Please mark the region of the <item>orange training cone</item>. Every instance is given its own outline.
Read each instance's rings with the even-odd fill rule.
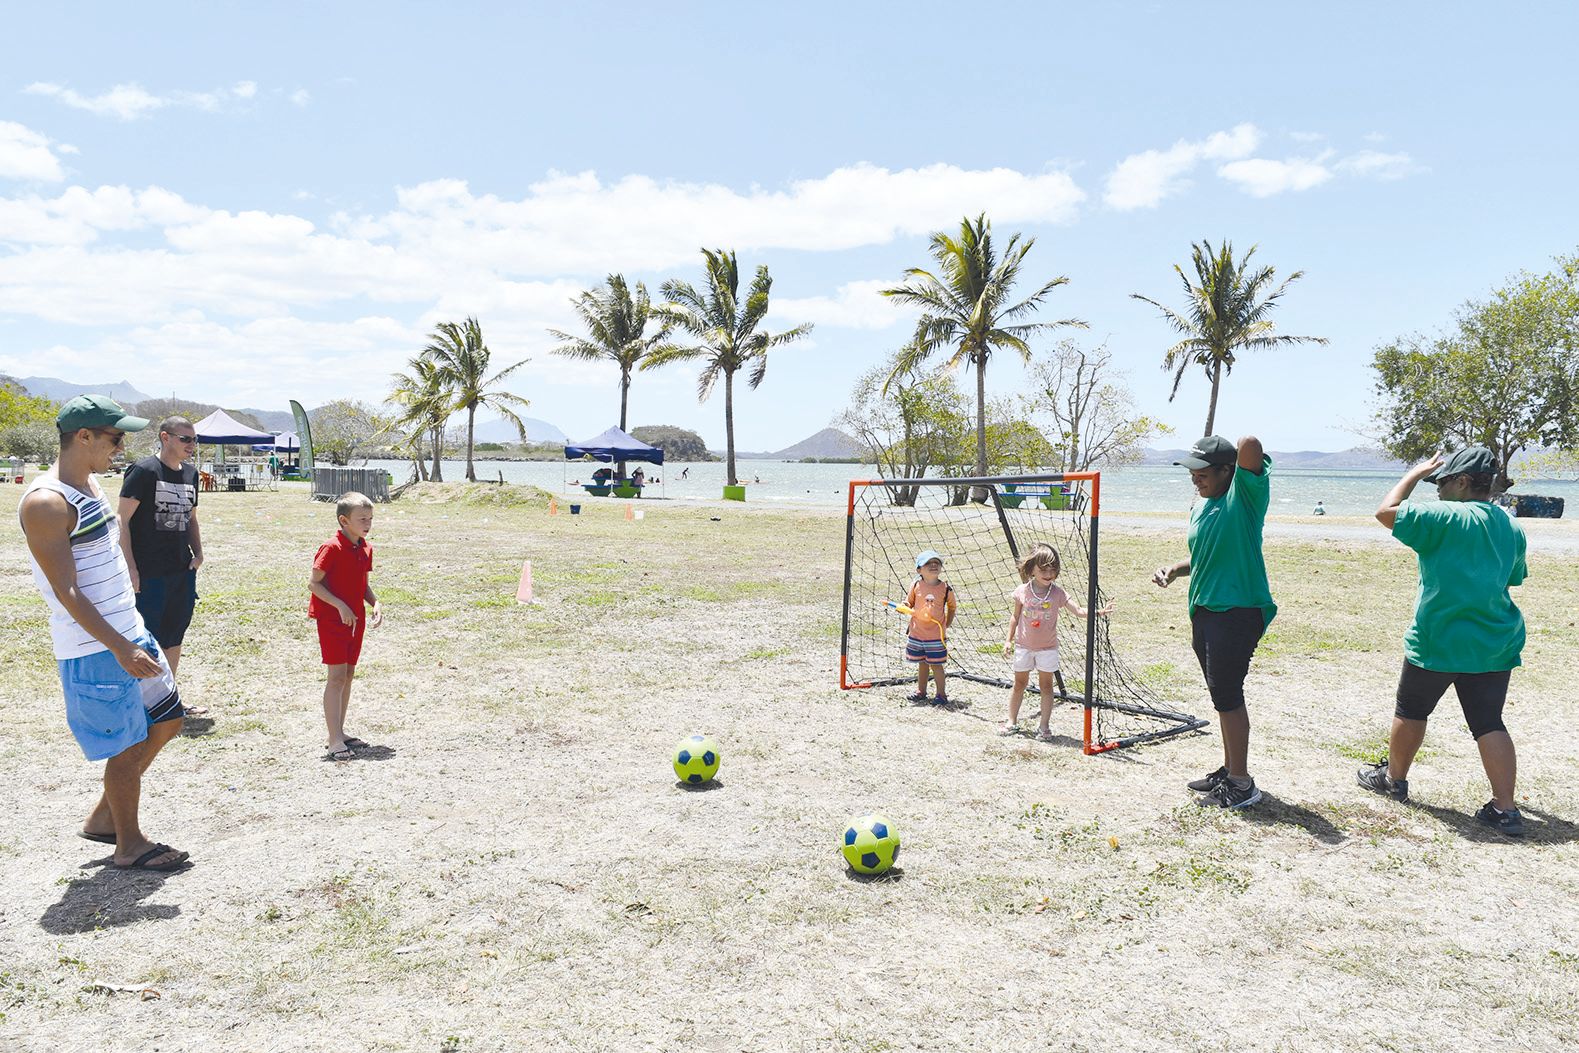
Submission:
[[[634,512],[632,504],[627,503],[624,516],[627,521],[632,521],[634,518]]]
[[[531,560],[526,560],[523,565],[516,598],[519,604],[529,604],[533,602],[533,588],[532,583]]]
[[[557,499],[551,497],[550,506],[549,504],[548,515],[555,516],[558,514]]]

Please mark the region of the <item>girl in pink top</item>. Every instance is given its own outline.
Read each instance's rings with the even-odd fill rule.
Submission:
[[[1040,713],[1037,740],[1052,741],[1049,722],[1054,696],[1053,674],[1059,670],[1057,619],[1060,611],[1066,609],[1082,619],[1089,615],[1056,583],[1061,567],[1057,551],[1045,543],[1036,543],[1017,565],[1023,584],[1013,592],[1014,605],[1003,655],[1013,660],[1014,683],[1009,702],[1009,717],[999,733],[1006,735],[1017,734],[1019,713],[1031,670],[1037,670],[1040,695]],[[1107,616],[1112,604],[1094,611],[1097,616]]]

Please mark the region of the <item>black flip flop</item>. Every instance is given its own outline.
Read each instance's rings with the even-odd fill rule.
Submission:
[[[348,737],[344,739],[345,745],[353,750],[369,748],[369,743],[358,738],[352,737]]]
[[[918,691],[907,696],[907,700],[911,702],[924,702],[928,701],[928,696]]]
[[[94,833],[84,830],[80,830],[77,835],[84,839],[103,844],[114,845],[118,842],[116,836],[113,832],[104,834]]]
[[[150,865],[148,861],[162,855],[168,854],[175,850],[165,844],[156,844],[129,864],[113,864],[119,870],[142,870],[160,872],[169,872],[184,869],[192,865],[187,852],[179,851],[175,859],[159,865]]]

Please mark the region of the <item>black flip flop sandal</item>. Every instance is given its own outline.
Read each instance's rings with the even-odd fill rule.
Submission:
[[[99,834],[90,832],[85,830],[78,831],[78,836],[84,839],[94,842],[111,845],[115,845],[117,842],[116,834],[112,833]]]
[[[179,851],[175,859],[156,865],[151,865],[147,861],[177,851],[165,844],[156,844],[129,864],[113,864],[119,870],[143,870],[159,872],[169,872],[184,869],[191,865],[188,852]]]

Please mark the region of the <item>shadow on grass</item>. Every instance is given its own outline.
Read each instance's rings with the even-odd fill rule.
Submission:
[[[1324,844],[1335,845],[1345,841],[1349,838],[1331,821],[1315,811],[1304,806],[1285,801],[1272,794],[1263,791],[1262,800],[1255,805],[1238,811],[1245,821],[1267,826],[1290,826],[1300,828]]]
[[[187,715],[183,720],[181,736],[187,738],[197,738],[211,734],[215,722],[213,718],[205,716],[197,716]]]
[[[337,764],[347,764],[357,761],[386,761],[397,757],[397,750],[392,747],[381,745],[370,745],[354,749],[352,757],[346,760],[336,761],[332,755],[326,754],[321,758],[326,762]]]
[[[854,883],[863,884],[872,884],[895,883],[902,881],[904,876],[904,869],[895,864],[882,874],[863,874],[847,866],[845,868],[846,879]]]
[[[1519,809],[1525,820],[1526,831],[1523,837],[1517,838],[1507,836],[1476,819],[1473,814],[1411,800],[1407,806],[1429,815],[1466,840],[1479,843],[1514,843],[1521,842],[1551,844],[1563,844],[1579,841],[1579,824],[1526,806]]]
[[[180,914],[181,910],[177,904],[151,904],[143,902],[160,889],[169,878],[180,872],[118,870],[113,865],[113,855],[83,865],[83,870],[98,866],[98,872],[90,877],[71,879],[59,901],[47,908],[40,920],[40,927],[54,935],[76,934],[152,920],[168,920]]]

